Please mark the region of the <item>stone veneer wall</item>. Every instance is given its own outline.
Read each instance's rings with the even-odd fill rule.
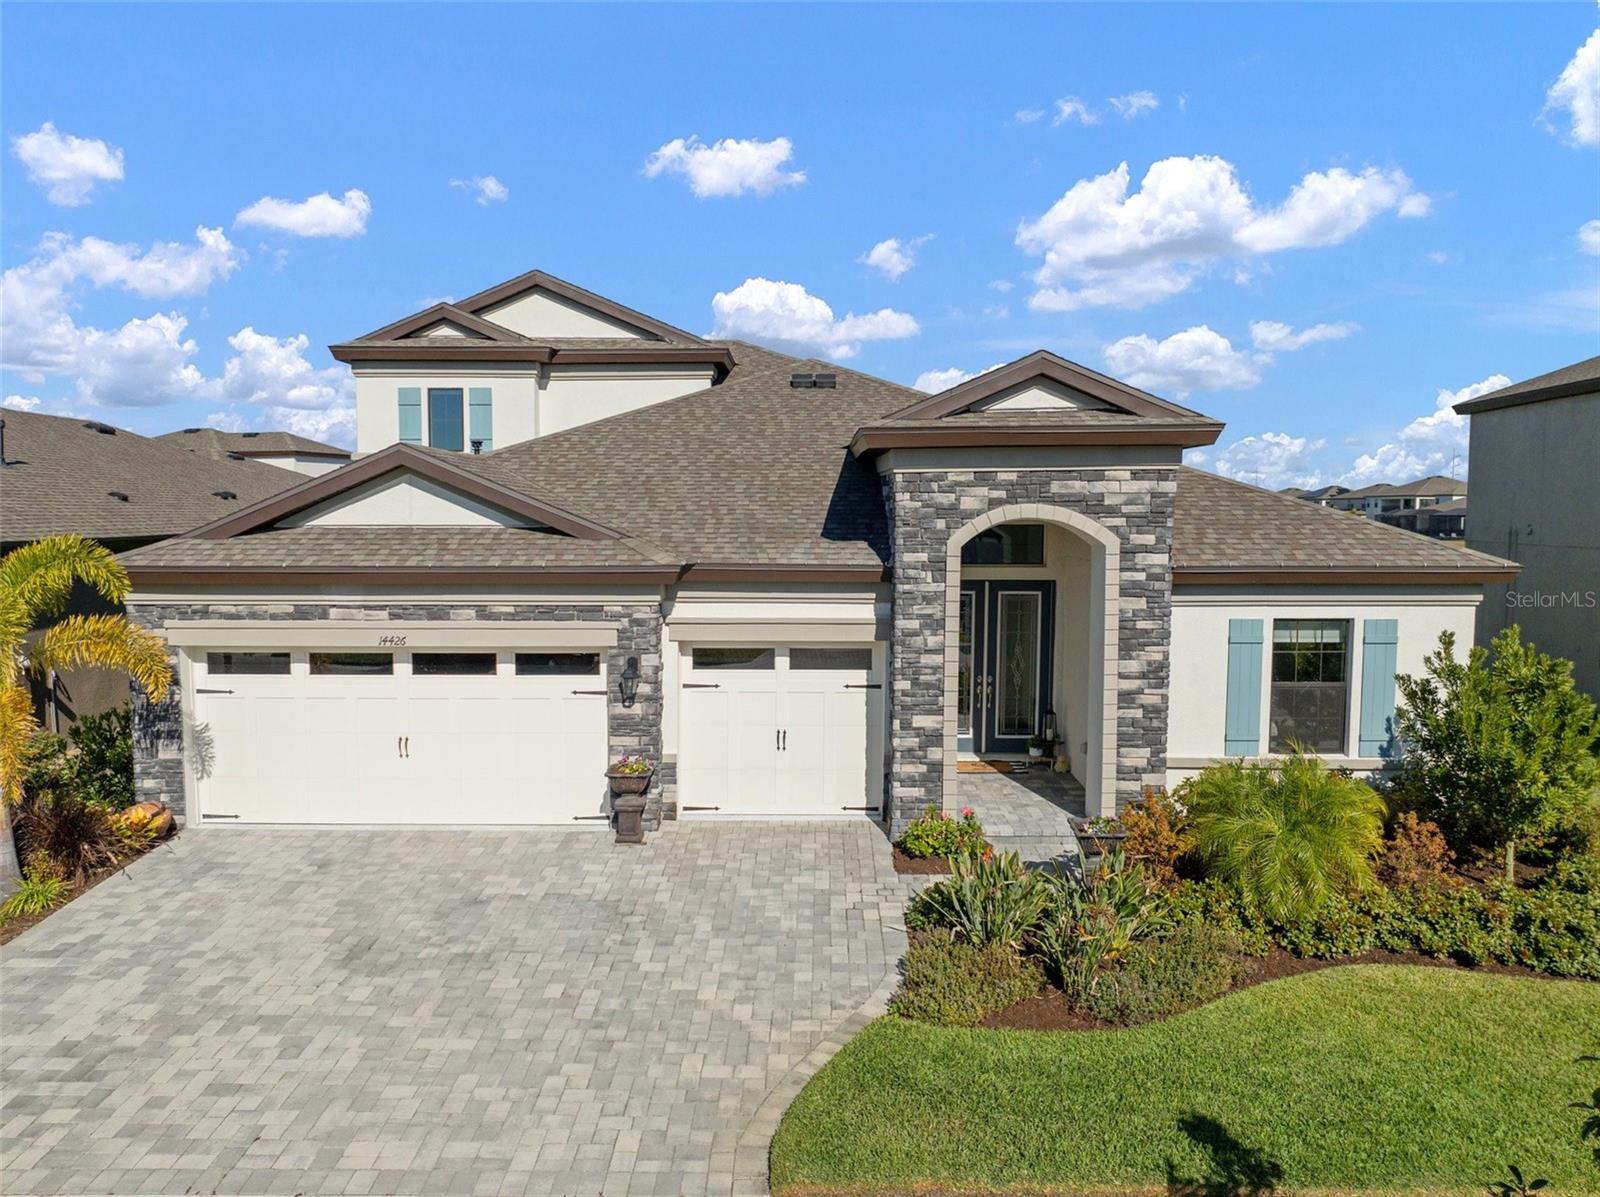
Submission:
[[[891,532],[894,582],[890,674],[890,828],[895,837],[929,804],[944,808],[944,684],[946,621],[946,553],[950,537],[984,512],[1018,503],[1043,503],[1077,511],[1116,535],[1121,542],[1116,783],[1118,809],[1139,798],[1142,786],[1165,784],[1171,604],[1171,543],[1176,474],[1174,467],[1120,468],[1083,467],[1042,470],[906,470],[885,472],[882,483]]]
[[[662,621],[658,604],[571,605],[502,603],[464,604],[392,603],[239,602],[223,600],[159,605],[129,602],[128,615],[136,622],[160,634],[169,620],[265,620],[293,622],[328,620],[492,622],[498,620],[600,621],[617,624],[617,643],[607,654],[609,756],[642,752],[660,762],[663,700]],[[134,706],[135,781],[139,799],[164,800],[180,817],[185,813],[183,739],[180,688],[174,684],[161,704],[153,704],[135,685]],[[675,786],[659,773],[645,814],[652,830],[664,818],[675,818]],[[622,705],[616,684],[629,657],[637,657],[641,676],[636,701],[630,708]],[[176,651],[170,654],[176,675]]]

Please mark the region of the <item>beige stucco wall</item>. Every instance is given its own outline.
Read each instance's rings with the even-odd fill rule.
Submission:
[[[643,338],[641,331],[606,317],[597,312],[558,298],[542,290],[537,289],[478,313],[485,319],[523,335],[533,337],[614,337]]]
[[[1516,560],[1523,568],[1511,586],[1489,587],[1477,621],[1477,636],[1483,644],[1512,622],[1543,651],[1573,660],[1576,680],[1590,694],[1600,699],[1600,392],[1474,414],[1471,418],[1469,499],[1466,535],[1469,547]]]

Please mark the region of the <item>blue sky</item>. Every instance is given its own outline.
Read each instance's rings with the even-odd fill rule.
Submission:
[[[3,20],[3,393],[9,405],[92,416],[148,433],[197,424],[285,427],[349,442],[351,386],[325,345],[538,266],[691,330],[774,340],[906,383],[949,381],[1044,346],[1228,421],[1205,464],[1265,484],[1384,480],[1465,463],[1465,423],[1441,413],[1440,396],[1530,376],[1600,352],[1600,115],[1600,8],[1572,5],[997,6],[115,6],[6,4]]]

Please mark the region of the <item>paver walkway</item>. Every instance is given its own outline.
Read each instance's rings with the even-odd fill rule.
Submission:
[[[0,949],[0,1190],[8,1194],[105,1193],[687,1194],[762,1191],[765,1177],[735,1163],[736,1146],[766,1095],[890,976],[904,945],[900,916],[912,881],[894,876],[883,834],[867,823],[672,823],[643,847],[616,846],[600,831],[324,831],[219,829],[189,832]]]
[[[1071,827],[1071,819],[1085,816],[1085,793],[1082,785],[1069,775],[1055,774],[1046,767],[1038,766],[1009,774],[987,773],[963,773],[958,775],[956,807],[971,806],[996,850],[1018,853],[1024,862],[1033,865],[1053,864],[1075,868],[1078,854],[1078,844]]]

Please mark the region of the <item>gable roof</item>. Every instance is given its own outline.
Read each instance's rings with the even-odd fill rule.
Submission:
[[[1377,483],[1358,489],[1345,491],[1332,497],[1349,500],[1385,497],[1429,497],[1441,495],[1461,495],[1467,492],[1467,483],[1443,475],[1432,475],[1414,481],[1396,484],[1388,483]]]
[[[360,337],[357,341],[401,340],[415,335],[425,329],[441,323],[450,323],[490,341],[517,343],[526,342],[527,338],[502,327],[452,303],[442,302]]]
[[[227,458],[230,454],[240,457],[284,456],[290,455],[350,459],[351,450],[284,431],[230,432],[207,428],[186,428],[162,434],[153,439],[215,458]]]
[[[4,421],[4,466],[0,468],[0,542],[15,544],[63,533],[76,533],[106,542],[154,540],[174,535],[294,486],[305,476],[267,463],[192,453],[161,438],[149,438],[96,421],[8,410],[0,414]]]
[[[1456,413],[1470,414],[1590,393],[1600,393],[1600,356],[1595,356],[1511,385],[1494,392],[1455,404]]]

